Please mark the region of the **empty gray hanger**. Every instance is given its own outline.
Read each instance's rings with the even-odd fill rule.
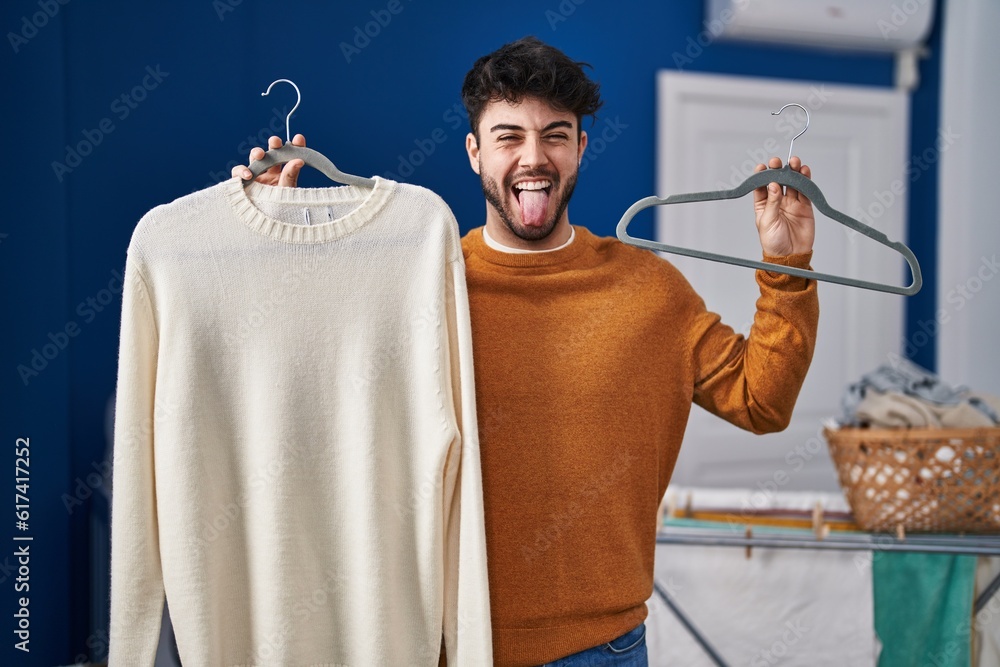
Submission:
[[[290,118],[301,102],[301,94],[297,85],[287,79],[280,79],[271,83],[262,96],[268,95],[275,84],[279,82],[287,82],[294,87],[298,96],[297,102],[286,117],[286,143],[278,148],[268,150],[262,159],[251,162],[249,167],[253,175],[252,179],[243,179],[244,188],[262,173],[273,166],[284,164],[294,159],[302,159],[305,164],[315,168],[332,180],[342,184],[366,187],[373,187],[376,182],[372,179],[346,174],[339,170],[327,157],[312,149],[291,144],[290,127]]]
[[[831,207],[817,185],[810,179],[791,169],[787,162],[779,169],[770,168],[752,175],[734,189],[672,195],[666,198],[651,196],[637,201],[624,214],[617,226],[617,237],[623,242],[634,246],[730,264],[867,289],[905,295],[914,295],[921,289],[922,279],[919,263],[911,250],[901,242],[893,242],[883,233]],[[818,210],[828,217],[900,253],[911,269],[913,282],[906,287],[878,283],[786,266],[674,246],[630,236],[627,232],[628,224],[639,211],[652,206],[670,204],[711,201],[738,198],[760,187],[765,187],[772,182],[793,188],[807,197]],[[806,127],[793,138],[788,151],[791,158],[793,141],[804,133],[809,123],[808,111],[801,105],[792,103],[771,114],[776,115],[789,106],[797,106],[806,111]]]

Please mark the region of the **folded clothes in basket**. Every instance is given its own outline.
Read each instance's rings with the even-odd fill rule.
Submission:
[[[988,413],[975,407],[971,402],[964,402],[953,405],[939,405],[897,392],[877,392],[869,391],[857,407],[855,414],[858,423],[875,427],[956,428],[992,427],[997,423]]]
[[[902,359],[892,364],[884,364],[847,388],[842,401],[843,411],[842,426],[866,426],[878,428],[910,427],[915,428],[962,428],[991,427],[1000,424],[1000,398],[987,394],[974,392],[965,387],[953,387],[941,381],[938,376],[910,361]]]

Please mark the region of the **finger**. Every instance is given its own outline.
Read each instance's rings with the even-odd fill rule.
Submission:
[[[232,177],[239,177],[245,180],[249,180],[253,179],[253,174],[247,165],[237,165],[232,168],[231,173]],[[262,159],[264,155],[264,150],[259,147],[254,147],[249,154],[249,164]]]
[[[778,218],[780,205],[783,197],[781,188],[777,183],[773,182],[768,184],[767,191],[767,200],[759,222],[760,225],[772,225]]]
[[[801,165],[800,172],[803,176],[811,179],[811,169],[805,165]],[[807,197],[801,193],[798,194],[800,201],[811,204],[811,202],[808,197]]]
[[[792,156],[789,161],[789,165],[791,169],[800,173],[804,176],[808,178],[811,176],[811,172],[807,166],[803,164],[798,156]],[[809,201],[807,197],[797,190],[788,189],[786,194],[790,195],[794,193],[794,199],[809,203]]]
[[[754,189],[754,204],[756,205],[767,200],[767,189],[765,185]],[[766,169],[766,165],[759,163],[754,169],[754,173],[758,173]]]
[[[283,167],[279,180],[278,185],[284,187],[296,187],[300,170],[304,165],[304,161],[298,158],[290,161]]]
[[[795,188],[788,187],[784,195],[789,198],[789,201],[798,201],[800,194]],[[801,164],[801,160],[796,156],[791,156],[788,163],[789,168],[794,171],[799,171]]]
[[[283,140],[279,136],[273,135],[268,138],[268,150],[280,148],[283,144]],[[266,172],[276,180],[280,178],[282,167],[279,163],[279,165],[275,165],[269,168]]]
[[[780,169],[782,166],[782,162],[780,158],[775,156],[776,157],[771,157],[768,163],[769,168],[774,169]],[[779,194],[782,189],[779,185]]]
[[[243,165],[237,165],[232,168],[231,173],[231,177],[238,177],[244,180],[251,180],[253,177],[251,170],[247,167]]]
[[[278,183],[282,187],[297,187],[297,181],[301,170],[304,165],[304,161],[300,159],[294,159],[285,164],[282,168]],[[295,146],[305,147],[305,137],[301,134],[296,134],[290,143]]]

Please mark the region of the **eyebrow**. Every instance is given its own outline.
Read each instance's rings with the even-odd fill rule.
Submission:
[[[490,132],[514,130],[512,131],[524,131],[523,127],[517,125],[507,124],[499,124],[490,128]],[[569,129],[573,129],[573,125],[569,121],[561,120],[559,121],[555,121],[544,127],[541,132],[545,132],[558,127],[564,127]]]

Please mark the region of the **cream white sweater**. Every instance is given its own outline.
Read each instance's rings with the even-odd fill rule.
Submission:
[[[449,665],[491,665],[492,659],[480,463],[464,261],[455,219],[443,200],[426,189],[377,178],[375,187],[279,188],[230,180],[150,210],[135,229],[127,255],[116,405],[112,534],[110,666],[152,666],[165,596],[167,600],[184,667],[231,666],[437,665],[443,637]]]

